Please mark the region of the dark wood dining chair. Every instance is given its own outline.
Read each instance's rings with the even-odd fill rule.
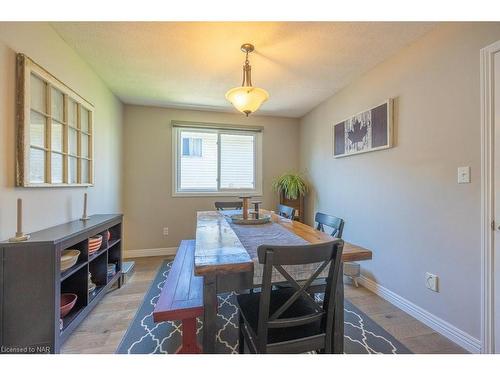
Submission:
[[[282,204],[278,205],[278,215],[279,215],[288,219],[289,219],[293,220],[295,216],[295,208],[290,207],[285,205],[280,205]]]
[[[262,245],[258,247],[258,262],[264,265],[261,291],[248,294],[241,294],[236,297],[240,312],[239,321],[239,353],[244,354],[245,342],[251,353],[302,353],[315,350],[326,353],[332,353],[332,346],[334,314],[334,306],[336,295],[336,285],[338,281],[343,245],[341,238],[330,242],[299,246]],[[288,265],[303,265],[313,263],[321,263],[307,281],[297,281],[282,267]],[[308,293],[307,289],[328,265],[330,266],[326,282],[325,296],[322,302],[318,302]],[[273,289],[272,276],[274,268],[289,282],[289,287]]]
[[[339,238],[343,238],[342,237],[344,226],[344,220],[340,218],[322,213],[316,213],[315,220],[317,224],[316,229],[325,232],[324,227],[325,225],[332,228],[331,236]],[[354,285],[354,286],[358,287],[358,279],[360,275],[360,264],[353,262],[344,262],[343,269],[344,276],[349,277]]]
[[[317,224],[316,229],[323,232],[325,231],[324,227],[325,225],[333,229],[331,236],[339,238],[342,238],[343,231],[344,225],[344,220],[335,216],[329,215],[323,213],[317,212],[315,216],[315,221]]]
[[[235,210],[242,209],[243,203],[244,202],[239,201],[235,201],[229,202],[225,201],[227,202],[215,202],[215,204],[216,210],[220,211],[221,210]]]

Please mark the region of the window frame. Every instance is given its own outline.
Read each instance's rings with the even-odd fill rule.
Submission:
[[[23,187],[88,187],[94,185],[94,109],[93,105],[24,54],[19,53],[16,57],[16,115],[17,139],[16,186]],[[31,182],[30,177],[30,154],[32,149],[44,152],[44,165],[43,182]],[[44,146],[31,144],[31,112],[41,115],[44,120]],[[31,91],[32,75],[42,81],[44,89],[45,107],[43,111],[33,107],[31,101]],[[62,182],[53,182],[52,169],[52,158],[55,154],[62,156]],[[52,112],[51,98],[53,88],[62,95],[62,119],[55,116]],[[51,132],[54,122],[62,126],[62,139],[61,150],[53,149]],[[70,138],[70,128],[76,133],[76,153],[71,153],[69,148]],[[76,158],[76,182],[70,183],[70,162]],[[75,103],[76,123],[72,124],[69,118],[69,106]],[[86,131],[82,127],[83,110],[88,112],[88,127]],[[84,163],[87,163],[87,181],[82,183]],[[82,147],[84,136],[87,141],[87,154],[85,157]]]
[[[180,123],[172,121],[172,197],[196,197],[219,196],[224,196],[228,197],[238,195],[243,195],[262,196],[262,128],[256,128],[232,127],[225,124],[191,123],[184,122]],[[197,189],[180,189],[180,181],[182,150],[181,131],[188,131],[206,133],[213,133],[217,134],[217,190]],[[221,145],[220,140],[222,134],[230,134],[228,135],[241,134],[250,135],[254,137],[254,189],[233,189],[221,188]]]

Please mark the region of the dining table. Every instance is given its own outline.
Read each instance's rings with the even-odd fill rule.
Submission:
[[[232,222],[231,216],[242,210],[208,211],[197,211],[196,240],[194,274],[203,277],[203,291],[204,313],[202,347],[204,353],[216,353],[217,318],[218,294],[223,293],[243,291],[251,289],[260,284],[262,266],[257,260],[257,249],[259,245],[296,245],[311,244],[331,241],[335,238],[326,233],[300,222],[284,218],[271,211],[260,209],[260,215],[270,215],[270,223],[258,225],[240,225]],[[337,279],[334,308],[333,352],[339,354],[344,353],[344,291],[343,276]],[[372,251],[345,241],[342,256],[342,262],[362,261],[372,259]],[[315,270],[308,265],[298,266],[291,270],[293,277],[299,281],[304,273],[303,280],[307,279],[309,274]],[[273,274],[273,281],[280,282],[278,273],[275,281]],[[342,276],[342,266],[340,271]]]

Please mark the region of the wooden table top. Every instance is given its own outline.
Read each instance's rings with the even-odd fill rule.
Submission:
[[[253,262],[248,253],[222,214],[216,211],[199,211],[197,215],[196,246],[195,255],[195,274],[200,275],[211,273],[221,274],[247,271],[253,273]],[[317,243],[330,241],[335,238],[325,233],[317,230],[305,224],[295,221],[286,220],[275,214],[272,214],[272,220],[310,243]],[[359,261],[372,259],[372,251],[344,241],[342,260],[346,262],[351,261]],[[271,213],[266,210],[260,210],[264,213]]]

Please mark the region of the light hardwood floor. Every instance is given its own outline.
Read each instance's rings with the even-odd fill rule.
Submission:
[[[109,292],[69,338],[61,349],[61,353],[114,353],[144,297],[161,263],[165,258],[160,257],[134,258],[136,263],[134,275],[122,288]],[[466,353],[466,351],[441,335],[388,302],[362,287],[356,288],[349,284],[345,285],[345,296],[356,306],[407,347],[414,353]]]

